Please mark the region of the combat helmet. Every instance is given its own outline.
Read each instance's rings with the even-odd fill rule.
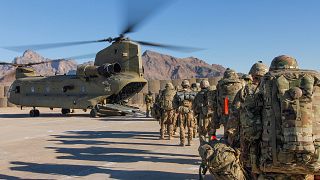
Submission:
[[[229,68],[227,68],[225,72],[224,71],[224,75],[223,78],[226,79],[238,79],[238,76],[236,72],[234,72],[236,71]]]
[[[269,71],[284,69],[299,69],[297,61],[295,58],[285,55],[281,55],[276,57],[272,60],[271,65],[269,70],[271,70]]]
[[[254,64],[251,68],[249,72],[249,75],[254,76],[263,76],[268,72],[268,68],[267,65],[265,65],[262,61],[258,61],[258,62]]]
[[[209,87],[210,85],[208,80],[202,80],[200,83],[200,85],[201,89],[205,89]]]
[[[183,80],[181,84],[181,85],[183,88],[187,88],[190,87],[190,84],[188,80]]]
[[[244,74],[242,77],[243,80],[248,81],[253,81],[253,79],[251,75],[252,74]]]
[[[196,89],[197,88],[197,84],[196,83],[192,83],[191,86],[191,88]]]
[[[168,84],[167,82],[165,88],[168,90],[173,90],[174,88],[173,84],[169,82]]]

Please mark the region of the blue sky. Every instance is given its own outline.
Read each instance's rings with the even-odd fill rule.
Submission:
[[[314,0],[227,0],[177,0],[142,26],[139,31],[129,35],[133,39],[170,44],[205,48],[206,50],[193,53],[182,53],[166,50],[143,47],[143,50],[149,49],[179,57],[193,56],[204,60],[211,64],[221,64],[226,67],[230,67],[242,72],[247,72],[252,64],[258,60],[262,60],[269,65],[273,57],[282,54],[288,54],[297,58],[301,68],[319,70],[320,44],[320,1]],[[118,0],[0,0],[0,47],[15,45],[20,45],[40,43],[57,42],[99,39],[117,35],[123,24],[123,8]],[[67,57],[96,52],[108,45],[103,43],[39,51],[44,57],[55,58]],[[0,61],[11,61],[14,57],[22,54],[0,49]],[[136,0],[137,5],[143,8],[145,3],[151,0]]]

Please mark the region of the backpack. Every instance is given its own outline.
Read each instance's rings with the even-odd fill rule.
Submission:
[[[245,178],[244,171],[239,161],[239,155],[237,151],[223,142],[217,140],[214,142],[209,144],[209,143],[201,145],[198,150],[203,162],[209,171],[214,177],[216,179],[227,180],[231,179],[238,180],[244,180]]]
[[[217,111],[220,123],[221,124],[226,124],[229,117],[231,106],[232,108],[232,103],[238,91],[242,88],[243,84],[239,79],[223,79],[218,82],[217,91]]]
[[[317,71],[301,70],[280,70],[272,71],[265,75],[260,87],[259,98],[262,103],[262,131],[260,147],[260,159],[259,165],[261,172],[269,172],[293,174],[311,174],[320,175],[320,84],[320,75]]]
[[[160,107],[165,110],[172,110],[173,108],[173,100],[176,93],[174,90],[164,90],[162,93],[160,100]]]

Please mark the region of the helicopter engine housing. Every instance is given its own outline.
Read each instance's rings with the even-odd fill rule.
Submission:
[[[94,77],[103,76],[108,77],[112,75],[113,74],[120,73],[121,71],[121,65],[118,63],[113,63],[111,64],[107,63],[100,66],[84,65],[78,67],[77,70],[77,75],[83,76],[86,77]]]

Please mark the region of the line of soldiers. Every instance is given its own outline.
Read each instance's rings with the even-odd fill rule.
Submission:
[[[167,133],[169,141],[179,128],[180,134],[180,146],[186,146],[184,145],[190,146],[192,143],[192,139],[195,138],[197,133],[201,136],[209,137],[209,128],[211,127],[211,123],[212,111],[209,107],[209,103],[211,103],[213,98],[209,99],[214,93],[212,93],[215,87],[210,87],[208,80],[202,80],[201,83],[194,83],[190,85],[190,82],[187,80],[183,80],[181,84],[181,88],[175,88],[172,83],[166,83],[165,89],[161,90],[155,99],[152,110],[153,117],[159,121],[160,125],[160,139],[165,139],[165,133]],[[151,92],[145,98],[145,103],[152,102],[152,100],[146,100],[151,98]],[[150,104],[147,104],[147,112],[149,108]],[[187,133],[187,144],[185,144],[186,138]]]
[[[238,180],[251,179],[299,180],[310,179],[317,179],[320,174],[320,75],[317,71],[305,70],[299,69],[296,59],[286,55],[282,55],[274,58],[269,69],[260,61],[254,64],[247,75],[243,77],[243,81],[241,82],[234,71],[227,69],[223,79],[219,81],[217,87],[215,104],[210,107],[213,107],[212,130],[218,129],[220,125],[224,125],[224,136],[219,141],[213,132],[209,141],[200,136],[201,145],[198,149],[203,162],[200,167],[199,172],[203,174],[208,170],[215,179],[234,179]]]

